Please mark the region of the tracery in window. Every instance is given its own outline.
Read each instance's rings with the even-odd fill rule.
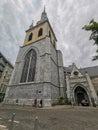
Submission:
[[[22,73],[21,80],[20,82],[22,83],[23,82],[30,82],[34,81],[35,75],[36,64],[36,60],[37,56],[35,50],[33,50],[33,49],[29,51],[25,57],[24,61],[25,59],[24,64],[24,65]]]

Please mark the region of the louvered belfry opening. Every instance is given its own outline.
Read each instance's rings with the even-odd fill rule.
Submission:
[[[43,29],[41,27],[38,32],[38,37],[42,36],[43,34]]]
[[[35,76],[36,64],[37,55],[34,49],[33,49],[29,51],[25,57],[24,61],[23,72],[22,70],[21,82],[20,80],[21,83],[26,82],[30,82],[34,81]]]
[[[33,33],[30,33],[28,40],[29,41],[31,41],[33,36]]]

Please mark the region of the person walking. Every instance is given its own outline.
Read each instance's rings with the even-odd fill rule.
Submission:
[[[37,99],[35,99],[34,102],[34,106],[37,107]]]
[[[42,108],[42,98],[40,101],[40,105]]]

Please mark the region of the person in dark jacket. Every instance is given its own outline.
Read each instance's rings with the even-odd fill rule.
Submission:
[[[42,98],[40,101],[40,105],[42,108]]]
[[[37,99],[35,99],[34,102],[34,106],[37,107]]]

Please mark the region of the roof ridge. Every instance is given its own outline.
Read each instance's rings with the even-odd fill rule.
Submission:
[[[92,66],[81,68],[78,69],[84,69],[91,68],[98,67],[97,65],[96,66]]]

